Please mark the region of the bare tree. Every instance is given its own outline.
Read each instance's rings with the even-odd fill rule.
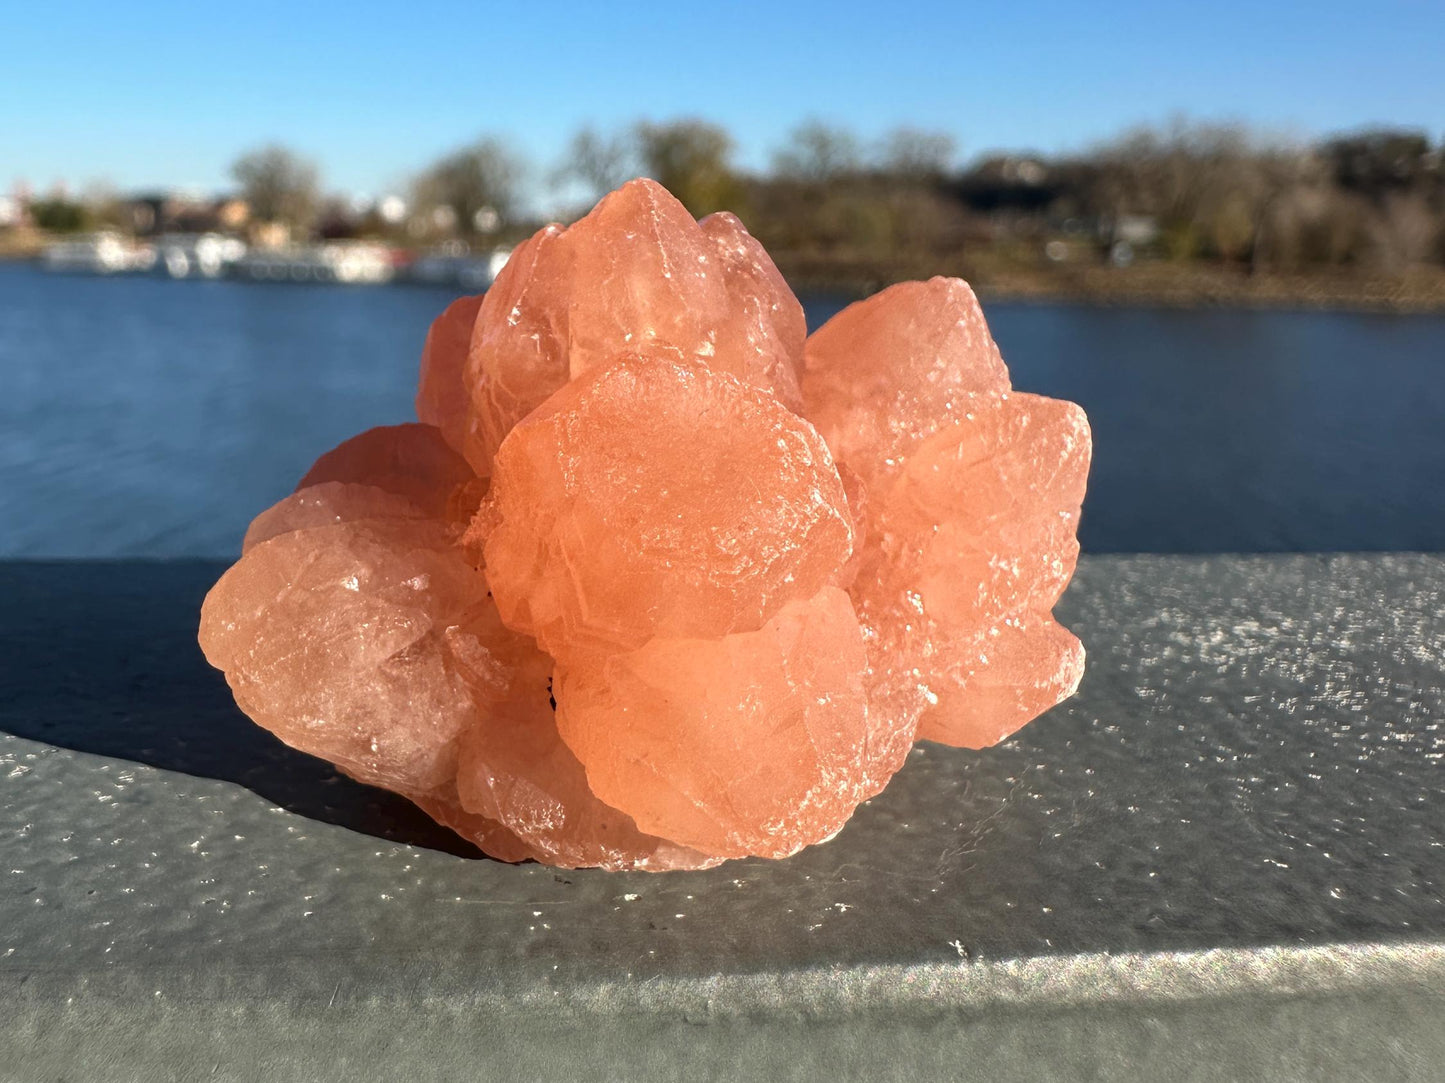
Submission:
[[[1332,166],[1336,181],[1342,187],[1378,200],[1388,193],[1420,188],[1438,174],[1438,157],[1434,156],[1427,135],[1417,131],[1386,128],[1362,131],[1329,139],[1320,149]]]
[[[846,129],[831,126],[816,119],[803,123],[791,132],[788,145],[774,153],[773,162],[775,173],[790,179],[816,183],[832,180],[842,175],[854,172],[860,167],[861,157],[859,143],[855,136]]]
[[[684,119],[665,123],[642,122],[636,127],[635,134],[640,159],[648,174],[674,194],[697,217],[725,209],[737,210],[743,192],[730,164],[733,147],[731,136],[721,127],[701,120]]]
[[[1389,270],[1400,270],[1428,259],[1436,251],[1442,228],[1440,219],[1431,209],[1423,196],[1417,193],[1390,193],[1384,197],[1370,229],[1377,262]]]
[[[882,142],[881,163],[886,170],[898,175],[913,178],[937,177],[947,172],[951,165],[956,149],[956,142],[950,134],[907,126],[900,126],[889,133]]]
[[[594,200],[619,187],[636,173],[634,149],[628,139],[621,135],[604,135],[589,126],[578,131],[571,140],[562,165],[555,174],[555,179],[560,182],[576,181],[580,183]]]
[[[1302,180],[1305,158],[1297,149],[1284,145],[1266,145],[1248,130],[1236,125],[1200,124],[1177,118],[1165,129],[1139,128],[1093,151],[1093,183],[1090,201],[1097,212],[1115,219],[1125,215],[1146,215],[1156,219],[1168,254],[1184,261],[1204,254],[1259,266],[1271,219],[1282,221],[1275,208],[1287,190]]]
[[[414,186],[417,206],[435,212],[437,221],[453,223],[465,233],[489,232],[515,210],[526,165],[513,151],[497,139],[483,138],[440,159],[418,177]]]
[[[253,219],[262,222],[281,223],[294,228],[304,228],[311,223],[319,202],[319,174],[315,165],[283,146],[274,144],[246,152],[231,166],[231,175],[240,186]]]

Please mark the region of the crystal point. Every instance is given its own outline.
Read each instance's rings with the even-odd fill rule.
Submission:
[[[463,296],[452,303],[431,325],[423,347],[415,408],[419,421],[438,428],[446,443],[459,452],[464,452],[471,423],[465,373],[473,330],[483,299],[482,295]]]
[[[438,428],[425,424],[404,424],[370,429],[344,442],[320,457],[295,487],[298,492],[323,483],[334,482],[367,485],[409,500],[427,514],[440,517],[446,515],[455,490],[474,481],[475,475],[461,456],[447,444]]]
[[[781,396],[790,406],[798,405],[797,370],[801,365],[800,308],[755,240],[725,221],[701,226],[660,184],[639,178],[604,198],[590,214],[566,229],[548,226],[515,251],[481,304],[471,342],[467,373],[477,425],[466,454],[478,472],[487,473],[491,457],[514,426],[569,380],[624,353],[640,352],[677,359],[704,359],[711,367]]]
[[[1091,453],[1090,431],[1083,411],[1072,403],[1009,391],[1008,376],[972,291],[958,280],[935,279],[891,288],[841,312],[808,340],[804,392],[810,412],[848,473],[857,473],[862,541],[851,590],[869,641],[869,699],[890,717],[916,719],[921,737],[974,747],[995,743],[1074,691],[1082,671],[1082,647],[1047,616],[1073,573],[1078,551],[1076,531]],[[894,743],[888,761],[900,755]]]

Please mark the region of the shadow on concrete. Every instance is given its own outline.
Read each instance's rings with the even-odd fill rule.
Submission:
[[[160,562],[0,562],[0,731],[83,752],[144,763],[158,768],[237,783],[293,813],[385,839],[469,857],[483,857],[480,851],[431,819],[402,797],[349,780],[323,761],[291,749],[249,720],[236,706],[222,675],[207,664],[195,639],[202,598],[227,565],[212,561]]]

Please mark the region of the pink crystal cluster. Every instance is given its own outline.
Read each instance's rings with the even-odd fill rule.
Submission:
[[[615,191],[572,228],[547,227],[519,247],[485,296],[460,298],[435,321],[423,350],[416,423],[367,431],[320,458],[291,495],[252,522],[241,558],[206,597],[199,638],[245,712],[290,745],[330,760],[351,777],[400,792],[497,858],[616,869],[700,869],[737,856],[782,857],[836,834],[859,803],[883,789],[917,738],[983,748],[1074,692],[1083,670],[1082,646],[1049,615],[1072,572],[1091,441],[1085,415],[1073,404],[1015,392],[971,289],[959,279],[900,284],[846,309],[808,338],[801,307],[762,248],[730,214],[695,220],[658,184],[639,179]]]

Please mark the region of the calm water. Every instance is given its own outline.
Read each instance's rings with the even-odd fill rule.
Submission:
[[[364,427],[409,420],[417,354],[429,320],[449,299],[447,292],[407,287],[360,289],[47,276],[26,266],[0,265],[0,556],[230,555],[253,514],[287,492],[317,454]],[[994,303],[988,314],[1018,387],[1083,403],[1094,425],[1096,457],[1080,535],[1087,551],[1445,550],[1445,318],[1268,312],[1116,310]],[[809,317],[825,319],[839,303],[812,297]]]

